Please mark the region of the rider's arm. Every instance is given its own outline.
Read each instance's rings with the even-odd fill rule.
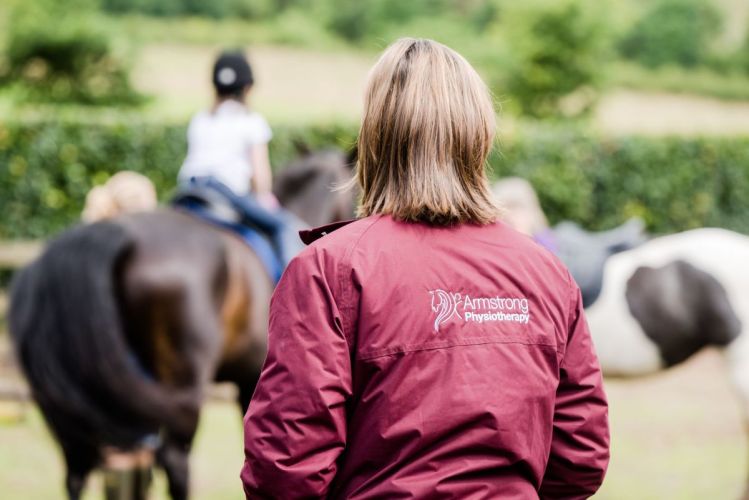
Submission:
[[[254,112],[249,119],[247,129],[248,135],[250,163],[253,169],[253,172],[250,183],[250,189],[255,195],[259,202],[268,209],[274,209],[278,207],[278,202],[272,192],[272,173],[269,159],[268,144],[272,136],[271,130],[268,124],[262,116]]]
[[[272,191],[272,174],[269,161],[268,148],[267,144],[256,144],[251,149],[251,159],[254,169],[250,184],[250,189],[255,195],[258,201],[267,209],[274,210],[280,205]]]
[[[253,145],[250,150],[251,164],[253,167],[253,174],[251,180],[251,189],[259,198],[272,192],[272,174],[269,161],[268,146],[267,144],[262,143]]]

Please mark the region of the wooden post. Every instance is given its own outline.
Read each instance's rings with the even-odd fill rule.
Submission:
[[[0,269],[16,269],[27,264],[39,255],[43,247],[43,243],[39,241],[0,241]]]

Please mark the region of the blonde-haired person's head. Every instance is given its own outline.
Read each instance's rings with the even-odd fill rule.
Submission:
[[[366,89],[364,111],[358,142],[357,178],[363,192],[359,215],[388,214],[399,220],[445,225],[464,223],[488,224],[497,220],[498,211],[488,186],[485,163],[493,142],[495,130],[495,115],[489,91],[472,66],[460,55],[451,49],[432,40],[403,38],[387,48],[371,71]]]

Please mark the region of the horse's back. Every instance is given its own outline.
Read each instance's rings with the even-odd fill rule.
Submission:
[[[188,259],[193,263],[196,258],[205,262],[212,262],[221,257],[224,244],[221,232],[209,225],[190,216],[168,208],[162,208],[152,212],[144,212],[125,215],[113,220],[117,224],[122,225],[137,242],[138,252],[138,257],[146,257],[156,260],[170,260],[176,263]]]
[[[644,334],[643,327],[633,315],[627,294],[632,293],[633,277],[642,269],[663,270],[678,262],[690,264],[693,273],[701,273],[705,279],[713,279],[724,289],[731,312],[737,316],[744,325],[749,325],[749,267],[743,264],[749,257],[749,237],[728,230],[715,228],[702,228],[656,238],[634,249],[612,256],[607,262],[604,274],[603,289],[598,301],[586,311],[604,372],[623,375],[634,375],[656,371],[664,367],[663,347],[655,343]],[[676,296],[684,292],[676,282],[676,287],[670,295]],[[666,300],[669,298],[654,296],[652,300]],[[664,279],[674,274],[664,273]]]
[[[220,300],[230,272],[237,272],[237,268],[246,268],[248,273],[263,276],[265,272],[261,262],[249,247],[227,230],[217,227],[177,210],[163,208],[155,211],[125,215],[113,221],[123,226],[134,241],[134,251],[126,265],[127,271],[123,276],[126,286],[154,291],[173,289],[179,287],[200,290],[214,295],[205,299]]]
[[[716,269],[731,264],[719,258],[734,255],[739,258],[743,252],[744,258],[749,258],[749,236],[729,230],[718,228],[700,228],[664,236],[657,237],[630,251],[618,255],[612,258],[613,261],[619,260],[623,262],[642,263],[650,263],[647,265],[663,265],[670,260],[679,259],[703,263],[705,265]]]
[[[613,256],[607,265],[604,281],[604,294],[606,290],[606,281],[610,274],[614,275],[609,279],[623,278],[634,273],[638,267],[646,266],[653,267],[661,267],[678,260],[686,262],[716,278],[727,290],[734,300],[740,300],[741,304],[734,304],[737,308],[749,311],[749,267],[744,264],[749,260],[749,236],[728,230],[717,228],[701,228],[656,238],[632,250]]]

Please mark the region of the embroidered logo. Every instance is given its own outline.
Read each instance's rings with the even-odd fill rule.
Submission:
[[[429,292],[431,296],[431,308],[433,312],[437,313],[434,323],[434,329],[438,333],[440,325],[446,322],[454,316],[460,317],[460,316],[457,310],[458,306],[462,300],[460,293],[450,293],[440,289],[437,289]]]
[[[530,306],[527,297],[473,297],[459,293],[437,289],[429,291],[431,298],[431,311],[436,314],[433,325],[435,332],[439,332],[441,326],[454,317],[466,323],[509,322],[527,324],[530,320]]]

